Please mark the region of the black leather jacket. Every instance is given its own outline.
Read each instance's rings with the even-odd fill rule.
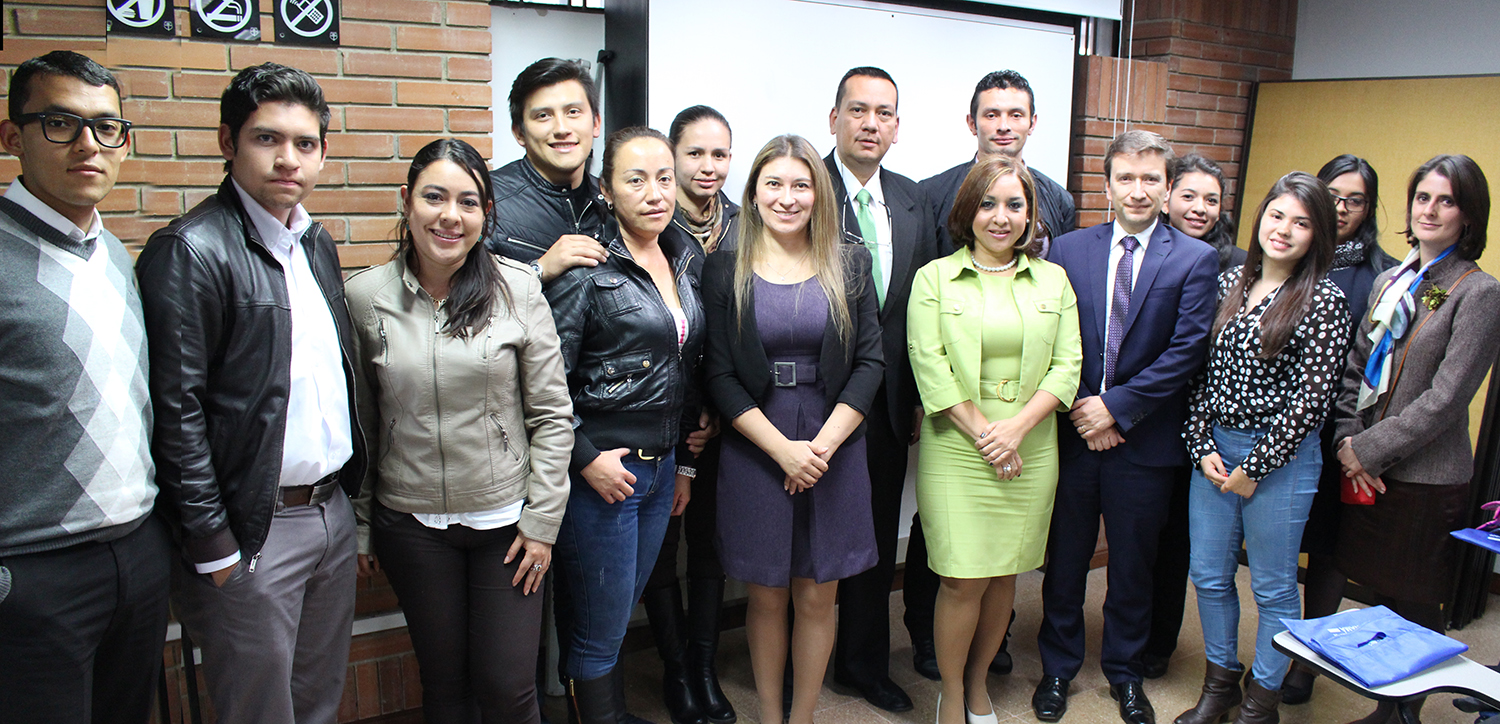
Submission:
[[[155,419],[151,447],[162,497],[158,502],[193,563],[220,560],[237,551],[249,561],[264,545],[276,504],[283,455],[291,361],[291,311],[284,271],[260,238],[228,178],[215,194],[152,235],[137,263],[149,344],[151,394]],[[314,222],[302,240],[312,237],[310,265],[338,327],[352,421],[357,421],[351,355],[353,341],[336,250],[328,233]],[[357,423],[352,428],[353,455],[338,474],[345,493],[357,494],[367,460],[365,442]]]
[[[924,180],[919,184],[932,208],[941,250],[945,255],[956,248],[947,227],[948,217],[955,202],[957,193],[963,181],[977,161],[977,157]],[[1049,239],[1055,239],[1076,229],[1076,210],[1073,197],[1065,188],[1034,168],[1029,168],[1036,183],[1037,203],[1041,211],[1041,218],[1050,234]]]
[[[675,274],[678,295],[689,326],[686,341],[678,347],[676,324],[647,271],[636,264],[619,236],[606,244],[610,258],[596,267],[574,267],[548,284],[544,291],[552,307],[577,420],[570,470],[577,473],[594,460],[602,449],[629,448],[660,452],[678,445],[678,458],[686,464],[693,458],[682,443],[689,431],[697,429],[700,394],[697,371],[705,337],[705,318],[699,290],[703,259],[696,241],[679,229],[669,225],[658,241]]]
[[[575,208],[574,191],[568,187],[551,184],[523,157],[491,172],[495,201],[491,216],[492,228],[485,245],[492,252],[526,263],[534,261],[546,252],[564,234],[582,234],[603,241],[611,234],[612,220],[593,176],[585,174],[588,201],[580,208]]]

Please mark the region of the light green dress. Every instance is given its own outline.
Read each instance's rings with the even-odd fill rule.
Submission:
[[[980,455],[973,442],[942,413],[928,414],[922,424],[916,488],[919,512],[927,542],[930,568],[942,576],[957,578],[980,578],[1010,575],[1038,568],[1043,562],[1058,475],[1057,417],[1049,414],[1024,439],[1018,451],[1024,464],[1020,477],[1002,481]],[[967,324],[979,327],[978,406],[988,420],[1008,419],[1021,411],[1031,397],[1021,383],[1024,345],[1037,331],[1025,329],[1025,320],[1037,317],[1020,313],[1017,296],[1034,304],[1038,290],[1029,280],[971,273],[958,280],[968,287]],[[1055,341],[1077,350],[1076,311],[1068,304],[1063,313],[1071,318]],[[1073,351],[1062,364],[1063,391],[1069,376],[1076,391],[1077,363]],[[1063,405],[1070,403],[1072,395],[1064,393]],[[975,298],[974,291],[982,293],[982,304]],[[1070,288],[1062,296],[1072,302]],[[1053,356],[1053,368],[1061,362]]]

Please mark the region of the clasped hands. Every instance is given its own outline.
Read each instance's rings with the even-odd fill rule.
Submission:
[[[1020,429],[1020,425],[1013,418],[988,422],[980,430],[974,444],[987,463],[991,465],[1000,480],[1010,480],[1020,476],[1024,463],[1017,449],[1024,437],[1024,431]]]
[[[834,447],[815,439],[811,441],[803,440],[786,440],[772,451],[772,457],[785,473],[784,488],[790,495],[810,489],[828,470],[828,464],[834,452]]]
[[[1258,482],[1250,478],[1242,466],[1238,466],[1232,471],[1226,471],[1222,458],[1218,452],[1213,452],[1203,457],[1200,461],[1200,468],[1208,480],[1222,492],[1234,493],[1248,499],[1252,496],[1258,486]]]
[[[1089,396],[1076,401],[1070,410],[1069,418],[1078,433],[1084,440],[1091,451],[1102,451],[1110,449],[1126,441],[1117,428],[1114,418],[1099,396]]]

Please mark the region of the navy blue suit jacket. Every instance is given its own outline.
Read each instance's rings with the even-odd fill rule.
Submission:
[[[1214,248],[1159,222],[1146,248],[1133,291],[1116,368],[1116,383],[1100,396],[1126,441],[1120,447],[1127,460],[1142,466],[1177,466],[1190,464],[1181,435],[1187,413],[1188,385],[1204,363],[1217,302],[1218,258]],[[1106,337],[1109,252],[1112,222],[1062,235],[1053,242],[1047,258],[1065,269],[1076,293],[1084,356],[1078,398],[1100,395]],[[1066,419],[1059,426],[1060,453],[1064,459],[1087,451],[1086,443]]]

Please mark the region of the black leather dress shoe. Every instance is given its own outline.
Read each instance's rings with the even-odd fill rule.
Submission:
[[[873,706],[886,711],[899,713],[913,710],[914,704],[906,693],[887,676],[869,685],[858,685],[842,680],[835,676],[835,683],[854,690]]]
[[[1011,674],[1013,670],[1013,659],[1009,651],[1003,650],[998,651],[988,668],[991,673],[1003,676]]]
[[[913,641],[913,666],[916,672],[928,679],[935,681],[940,681],[940,675],[935,655],[934,641],[929,640],[924,641]]]
[[[1038,685],[1032,697],[1032,706],[1034,714],[1040,721],[1049,722],[1057,722],[1062,718],[1067,708],[1067,697],[1071,681],[1056,677],[1044,675]]]
[[[1141,654],[1141,661],[1144,678],[1153,680],[1160,678],[1167,674],[1171,658],[1147,652]]]
[[[1110,696],[1118,702],[1121,719],[1127,724],[1155,724],[1155,717],[1154,710],[1145,693],[1142,683],[1139,680],[1110,685]]]

